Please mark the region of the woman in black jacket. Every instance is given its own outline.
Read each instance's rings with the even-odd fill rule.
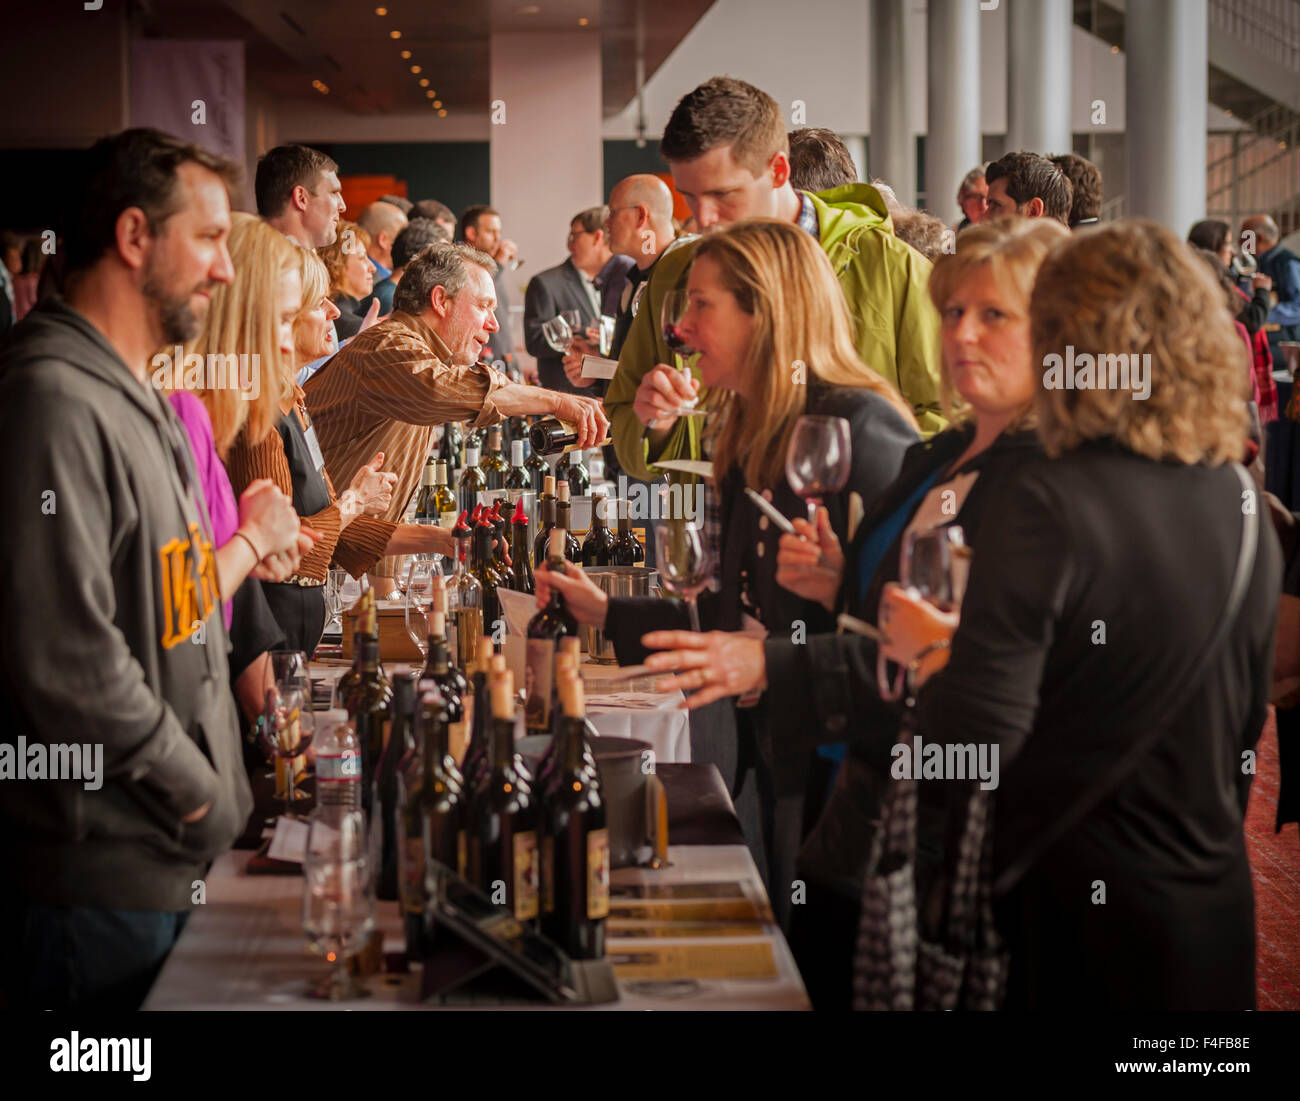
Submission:
[[[789,438],[800,415],[821,414],[845,418],[850,426],[852,470],[845,488],[825,500],[829,528],[845,537],[851,511],[879,495],[895,478],[906,449],[917,441],[915,423],[906,402],[860,360],[853,346],[849,315],[832,268],[815,239],[796,225],[752,218],[710,236],[700,244],[688,281],[689,307],[680,325],[684,337],[699,353],[697,367],[710,390],[726,392],[710,427],[721,533],[718,591],[700,597],[701,622],[707,627],[739,632],[751,622],[775,638],[803,637],[833,628],[829,611],[779,586],[775,578],[779,532],[743,492],[745,485],[763,491],[785,515],[805,513],[805,505],[786,481],[784,463]],[[690,623],[684,605],[656,598],[607,598],[576,570],[562,577],[537,570],[538,602],[548,600],[551,583],[560,589],[578,620],[599,625],[614,642],[621,664],[638,664],[646,655],[640,636],[649,629],[685,628]],[[773,896],[779,916],[788,908],[793,858],[800,834],[802,787],[783,784],[793,797],[778,805],[772,797],[773,779],[755,759],[770,881],[782,889]],[[737,712],[741,759],[754,758],[753,741],[763,725],[763,709],[743,706]]]
[[[985,524],[992,536],[976,556],[948,664],[920,690],[916,713],[923,736],[940,743],[993,743],[1001,748],[1003,779],[995,798],[994,873],[999,891],[998,923],[1012,954],[1008,1005],[1033,1008],[1246,1009],[1254,1008],[1253,892],[1242,828],[1255,745],[1266,715],[1281,561],[1271,526],[1260,522],[1255,490],[1231,464],[1240,454],[1246,428],[1239,381],[1221,365],[1241,358],[1240,344],[1220,292],[1179,240],[1156,224],[1133,221],[1074,239],[1044,265],[1031,302],[1035,356],[1042,361],[1073,349],[1118,349],[1146,358],[1139,381],[1093,389],[1041,389],[1035,399],[1039,433],[1051,458],[1028,464],[990,500]],[[1236,615],[1225,615],[1239,554],[1246,554],[1246,592]],[[1126,771],[1114,772],[1136,739],[1149,732],[1154,739]],[[1190,672],[1225,618],[1227,629],[1199,676]],[[902,621],[890,633],[907,654]],[[1090,807],[1080,801],[1091,787],[1097,792]]]
[[[906,530],[960,525],[969,546],[981,546],[983,506],[992,488],[1039,452],[1036,437],[1023,425],[1038,377],[1030,355],[1028,305],[1035,275],[1049,249],[1069,236],[1062,226],[1049,220],[1004,219],[979,225],[960,234],[957,254],[940,258],[932,273],[929,290],[941,317],[943,358],[941,381],[954,427],[909,449],[898,478],[869,511],[845,552],[822,514],[816,531],[804,521],[795,521],[805,539],[782,538],[776,580],[824,608],[875,623],[883,586],[897,579]],[[875,642],[855,634],[810,634],[804,642],[773,638],[761,643],[738,635],[666,633],[647,637],[647,645],[676,649],[647,659],[656,668],[684,670],[669,683],[695,692],[688,701],[692,707],[763,685],[768,723],[762,749],[777,780],[797,784],[811,746],[847,742],[847,751],[824,812],[799,853],[797,872],[805,887],[806,903],[795,910],[791,944],[816,1008],[849,1008],[852,949],[857,935],[862,878],[890,766],[889,750],[898,731],[899,707],[883,702],[877,690]],[[931,864],[936,859],[935,829],[924,834]]]

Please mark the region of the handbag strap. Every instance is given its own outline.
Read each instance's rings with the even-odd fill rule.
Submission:
[[[1158,720],[1158,711],[1149,706],[1139,716],[1147,721],[1136,725],[1140,733],[1099,782],[1091,787],[1061,815],[1048,824],[998,876],[994,885],[994,892],[1001,895],[1014,886],[1036,860],[1072,828],[1125,778],[1143,755],[1182,714],[1182,709],[1177,709]],[[1235,571],[1224,609],[1207,642],[1189,668],[1187,675],[1176,683],[1197,684],[1234,624],[1246,593],[1253,570],[1258,539],[1258,501],[1252,509],[1243,508],[1243,530]],[[1243,488],[1243,501],[1259,497],[1254,482],[1243,466],[1234,462],[1233,467]]]

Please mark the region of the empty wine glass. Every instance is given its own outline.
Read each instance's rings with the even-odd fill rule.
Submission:
[[[839,492],[846,485],[850,472],[852,455],[849,421],[840,417],[817,415],[803,415],[798,418],[787,448],[785,468],[787,480],[794,491],[806,500],[809,523],[815,523],[816,509],[825,495]]]
[[[696,350],[685,340],[680,328],[681,321],[689,308],[689,299],[685,289],[674,289],[666,293],[661,308],[661,327],[666,345],[682,361],[681,374],[688,384],[692,376],[685,362],[696,355]],[[694,397],[680,405],[673,416],[707,415],[706,411],[698,408],[698,397]]]
[[[564,317],[558,315],[542,324],[542,333],[547,343],[556,353],[565,354],[572,337],[573,331]]]
[[[303,930],[310,948],[333,965],[331,973],[308,991],[310,997],[338,1001],[367,996],[370,992],[355,981],[348,969],[348,959],[362,949],[374,929],[374,865],[369,856],[364,812],[350,809],[331,821],[318,814],[311,818],[304,861]]]
[[[430,607],[433,578],[443,576],[443,569],[438,556],[418,554],[412,556],[407,572],[404,597],[406,629],[423,656],[427,654],[427,617]]]
[[[969,570],[970,550],[965,546],[963,529],[957,525],[949,525],[922,532],[908,532],[903,539],[899,583],[910,596],[927,600],[942,611],[949,612],[959,608]],[[899,666],[891,677],[888,661],[882,651],[877,652],[877,685],[882,698],[893,703],[902,698],[905,688],[906,667]]]
[[[701,530],[683,519],[658,521],[655,525],[656,557],[660,583],[663,588],[686,601],[689,611],[692,630],[699,633],[700,627],[696,600],[699,594],[708,584],[712,570],[711,556]]]
[[[295,818],[294,803],[301,797],[296,788],[295,759],[303,755],[311,745],[315,731],[315,716],[311,706],[310,686],[305,688],[293,681],[268,688],[261,730],[263,748],[271,758],[285,760],[285,817]]]
[[[571,335],[576,336],[580,334],[584,331],[584,327],[581,313],[578,309],[567,309],[561,311],[559,316],[565,321],[569,328]]]

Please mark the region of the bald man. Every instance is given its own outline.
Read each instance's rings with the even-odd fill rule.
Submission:
[[[672,222],[673,198],[670,190],[660,178],[651,174],[635,174],[621,180],[611,191],[605,233],[612,253],[632,258],[636,266],[629,270],[616,321],[610,358],[617,359],[640,301],[640,296],[657,261],[674,242],[674,228]],[[578,340],[564,362],[565,375],[576,388],[590,388],[597,380],[581,378],[581,360],[584,353],[596,354],[597,349],[584,340]]]
[[[371,240],[369,257],[376,267],[372,294],[360,303],[359,308],[363,311],[368,310],[373,299],[380,301],[380,315],[386,315],[391,311],[396,282],[391,278],[394,265],[392,255],[392,246],[398,235],[408,224],[407,216],[396,206],[386,201],[380,200],[366,206],[357,217],[358,224],[369,233]]]
[[[624,178],[611,190],[607,234],[612,252],[631,257],[637,266],[628,273],[628,285],[624,292],[615,329],[611,358],[617,359],[640,302],[640,297],[659,258],[674,244],[675,234],[672,220],[673,194],[661,178],[650,174],[637,174]]]
[[[1271,278],[1276,299],[1264,325],[1276,369],[1288,366],[1281,347],[1282,343],[1300,340],[1300,258],[1280,244],[1280,234],[1276,222],[1267,215],[1257,215],[1245,220],[1242,226],[1243,234],[1253,233],[1258,272]]]

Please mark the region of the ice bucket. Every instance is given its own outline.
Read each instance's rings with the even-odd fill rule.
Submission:
[[[649,596],[651,580],[658,573],[654,569],[641,566],[627,567],[588,567],[583,570],[608,596]],[[604,631],[584,624],[581,628],[582,641],[593,663],[614,665],[618,663],[612,641],[606,638]]]

